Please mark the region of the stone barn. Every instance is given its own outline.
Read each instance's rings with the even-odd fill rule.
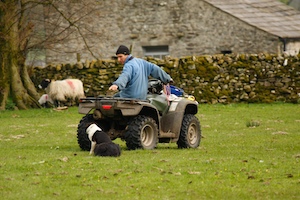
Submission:
[[[131,47],[133,55],[139,57],[150,56],[161,58],[168,55],[172,57],[179,57],[191,55],[238,53],[259,53],[263,52],[279,54],[283,53],[298,54],[300,47],[300,11],[299,11],[276,0],[160,0],[88,0],[84,1],[74,0],[65,0],[58,3],[58,9],[64,14],[63,18],[53,7],[47,6],[39,7],[41,16],[45,19],[43,25],[37,26],[44,31],[42,37],[47,38],[60,33],[62,39],[58,42],[46,43],[31,54],[26,62],[33,65],[38,62],[32,58],[38,58],[39,63],[51,64],[83,61],[97,59],[105,59],[113,57],[117,48],[121,44]],[[52,27],[54,23],[60,23],[58,27]],[[35,56],[34,52],[39,52],[41,56]],[[69,31],[64,31],[67,27],[71,27]]]

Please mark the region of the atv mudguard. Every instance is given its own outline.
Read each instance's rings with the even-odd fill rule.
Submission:
[[[183,116],[187,114],[191,114],[195,115],[198,111],[198,106],[196,102],[184,98],[180,98],[178,99],[170,102],[170,105],[166,114],[161,117],[160,124],[160,137],[164,137],[165,134],[168,138],[171,132],[173,134],[172,138],[174,138],[173,142],[178,140],[180,133],[182,124]]]

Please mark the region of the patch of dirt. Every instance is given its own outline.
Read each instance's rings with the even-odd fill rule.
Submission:
[[[273,132],[272,135],[287,135],[289,133],[282,131],[276,131],[278,132]]]

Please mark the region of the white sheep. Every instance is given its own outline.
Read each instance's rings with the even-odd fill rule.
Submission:
[[[52,81],[54,80],[44,79],[39,86],[41,88],[45,89],[46,93],[48,94],[50,99],[51,99],[55,102],[57,106],[60,106],[60,102],[67,102],[68,100],[72,101],[69,103],[71,103],[81,98],[85,97],[83,85],[82,81],[77,79],[70,79],[60,80]]]

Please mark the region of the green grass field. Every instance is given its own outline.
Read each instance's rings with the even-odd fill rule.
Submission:
[[[78,114],[76,106],[64,111],[57,112],[50,109],[38,109],[22,111],[8,111],[0,112],[0,143],[1,147],[0,180],[0,193],[2,199],[126,199],[198,199],[300,199],[300,104],[234,104],[230,105],[199,105],[198,117],[202,127],[202,139],[199,149],[177,149],[177,144],[159,144],[155,150],[142,150],[128,151],[124,142],[118,139],[114,141],[122,146],[122,157],[100,157],[90,156],[88,152],[80,150],[76,137],[77,125],[83,115]]]

